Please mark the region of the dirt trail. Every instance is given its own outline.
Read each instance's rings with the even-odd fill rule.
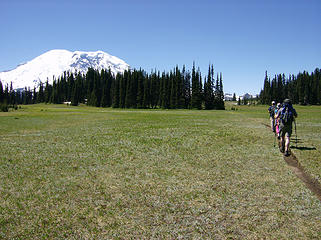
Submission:
[[[307,188],[315,194],[320,201],[321,201],[321,185],[318,181],[318,180],[314,178],[306,172],[302,165],[299,162],[296,156],[291,152],[290,156],[282,156],[284,157],[284,161],[289,165],[295,175],[305,184]],[[264,125],[270,129],[270,125],[269,127],[267,124],[264,124]],[[278,147],[280,144],[278,140],[278,142]]]
[[[306,173],[304,169],[301,165],[296,157],[292,152],[291,155],[287,157],[285,155],[284,158],[285,162],[288,164],[296,176],[304,182],[304,183],[307,187],[309,189],[315,194],[320,201],[321,201],[321,184],[315,179],[307,173]]]

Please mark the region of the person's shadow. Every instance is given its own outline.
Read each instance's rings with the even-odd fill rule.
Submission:
[[[302,146],[304,147],[295,146],[291,146],[292,149],[305,150],[316,150],[316,148],[314,147],[306,147]]]
[[[302,139],[298,138],[297,139],[293,138],[292,140],[291,138],[291,144],[294,145],[290,147],[293,149],[304,150],[317,150],[316,147],[312,147],[298,146],[297,145],[301,143],[302,145],[302,142],[303,144]]]

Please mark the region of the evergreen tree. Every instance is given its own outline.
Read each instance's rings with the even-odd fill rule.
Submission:
[[[112,87],[113,83],[115,80],[113,76],[110,67],[107,73],[105,70],[105,74],[106,80],[105,79],[106,85],[106,98],[107,102],[106,106],[108,107],[112,106],[112,97],[113,99],[112,94],[113,94],[112,90]]]
[[[28,101],[28,90],[26,86],[23,92],[23,104],[25,105],[29,104]]]
[[[113,85],[113,96],[112,107],[115,108],[119,108],[120,106],[120,85],[121,79],[122,77],[120,73],[117,73],[116,78]]]
[[[86,74],[85,80],[86,84],[85,85],[87,89],[86,94],[87,101],[87,105],[91,105],[91,99],[92,93],[94,89],[95,79],[95,74],[94,69],[90,68],[88,68],[88,70]]]
[[[34,87],[33,91],[32,100],[32,104],[36,104],[37,102],[37,94],[38,94],[36,90],[36,87]]]
[[[234,92],[233,96],[232,101],[236,101],[236,94]]]
[[[25,104],[28,104],[26,105],[31,104],[32,104],[32,90],[31,92],[30,87],[27,88],[29,89],[25,88],[26,92],[25,99]]]
[[[274,95],[274,100],[277,102],[282,102],[284,98],[285,100],[283,85],[283,78],[281,74],[280,73],[277,77],[277,82],[275,87],[275,91],[276,93]]]
[[[223,84],[222,73],[220,73],[219,88],[218,92],[219,92],[218,100],[218,104],[216,109],[220,110],[224,110],[225,109],[224,102],[224,97]]]
[[[58,104],[58,91],[57,84],[56,80],[53,81],[52,92],[50,102],[51,103]]]
[[[184,68],[181,73],[177,66],[176,76],[177,82],[177,106],[179,109],[183,109],[185,106],[185,89],[184,82],[184,73],[182,73],[186,70]]]
[[[202,109],[202,105],[201,90],[201,84],[200,86],[201,81],[200,72],[195,70],[195,63],[193,63],[192,74],[192,90],[191,103],[191,107],[195,109]]]
[[[15,98],[16,96],[16,101],[15,99],[16,104],[22,104],[23,103],[22,98],[22,96],[21,91],[16,91]]]
[[[263,90],[261,94],[261,102],[264,104],[269,104],[271,101],[271,84],[267,74],[267,70],[265,73],[264,86]]]
[[[119,96],[120,101],[119,103],[119,107],[124,108],[125,108],[126,97],[127,93],[127,86],[128,72],[126,69],[123,75],[121,75],[120,80],[119,94],[120,98]]]
[[[100,75],[98,71],[95,71],[94,87],[94,91],[96,96],[96,101],[97,101],[95,105],[92,105],[97,107],[101,106],[102,93],[101,88],[102,90]]]
[[[166,75],[165,71],[162,75],[163,79],[163,89],[162,104],[162,108],[167,109],[171,108],[170,107],[170,91],[171,87],[170,82],[170,77],[168,73]]]
[[[69,72],[66,79],[66,74],[65,76],[62,80],[62,87],[61,91],[63,94],[62,101],[71,101],[72,97],[72,91],[76,89],[75,84],[75,78],[73,73],[71,72],[70,74]],[[79,93],[76,94],[78,94],[77,96],[78,98]],[[67,78],[67,83],[66,81]]]
[[[43,84],[41,81],[40,84],[39,90],[37,96],[37,103],[41,103],[45,101],[44,92]]]
[[[247,105],[248,103],[248,99],[244,97],[243,98],[243,105]]]
[[[4,101],[4,94],[2,82],[0,80],[0,103],[3,103]]]
[[[151,79],[150,81],[149,77],[145,77],[144,80],[142,90],[143,88],[143,101],[141,105],[144,108],[149,108],[150,106],[151,100],[150,102],[151,98],[150,94],[151,92]]]
[[[171,84],[170,90],[171,88],[170,93],[170,108],[172,109],[176,109],[177,107],[177,94],[176,96],[177,88],[177,84],[175,76],[175,72],[174,74],[171,70],[170,75],[170,86]]]
[[[159,96],[157,104],[160,108],[164,107],[162,106],[163,100],[163,89],[164,85],[163,80],[164,82],[163,74],[160,78],[159,76]]]
[[[191,107],[191,76],[190,72],[186,72],[185,69],[185,65],[183,68],[183,74],[184,90],[184,102],[185,100],[184,107],[187,109]]]
[[[148,81],[148,78],[143,76],[141,69],[137,74],[137,93],[136,102],[137,108],[146,108],[147,104],[145,101],[148,99],[145,99],[145,87],[149,87],[146,85],[145,86],[145,81]]]
[[[81,82],[81,77],[78,75],[77,75],[75,83],[74,82],[73,87],[71,95],[71,105],[76,106],[78,106],[80,101],[81,101],[81,95],[80,97],[81,92],[80,88]]]
[[[207,80],[205,77],[204,88],[204,101],[205,109],[208,110],[213,109],[214,107],[214,103],[213,80],[212,82],[214,70],[212,65],[212,69],[210,65],[209,66]]]
[[[93,90],[89,99],[88,105],[93,106],[98,106],[98,103],[96,94],[95,90]]]
[[[312,100],[311,104],[319,104],[321,103],[320,99],[321,95],[321,78],[320,71],[317,67],[312,75],[311,74],[312,80]]]
[[[104,86],[102,92],[101,107],[107,107],[108,105],[108,100],[106,99],[108,98],[107,94],[108,96],[106,86]]]
[[[94,69],[89,68],[86,76],[86,80],[90,82],[86,85],[88,86],[87,95],[88,96],[87,105],[92,106],[99,107],[101,103],[102,92],[101,89],[101,83],[100,76],[99,72],[94,70]],[[89,92],[90,90],[90,94]]]
[[[155,72],[151,74],[149,82],[149,101],[152,109],[157,107],[157,103],[160,106],[159,102],[161,89],[161,82],[160,75],[159,71],[156,75],[156,69]]]
[[[44,93],[45,103],[49,103],[51,98],[52,88],[52,87],[49,83],[48,79],[47,79]]]
[[[134,87],[132,76],[130,70],[127,75],[128,78],[126,79],[127,87],[126,85],[126,90],[125,107],[128,108],[129,108],[133,107],[132,98],[133,100],[134,94],[134,89],[133,85]]]
[[[15,100],[16,100],[15,96],[15,92],[13,88],[12,81],[10,85],[9,100],[9,104],[13,105],[16,104]]]

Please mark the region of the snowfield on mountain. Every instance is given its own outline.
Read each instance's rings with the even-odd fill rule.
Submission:
[[[0,72],[0,79],[4,85],[13,83],[13,89],[17,89],[27,87],[33,88],[34,86],[39,87],[40,82],[44,83],[48,80],[51,85],[54,77],[57,78],[62,75],[65,71],[86,73],[89,67],[100,70],[103,69],[111,69],[112,74],[116,74],[119,72],[123,72],[129,68],[128,64],[122,60],[116,57],[102,51],[91,52],[77,51],[73,52],[66,50],[51,50],[41,55],[26,63],[18,65],[15,69],[8,71]]]

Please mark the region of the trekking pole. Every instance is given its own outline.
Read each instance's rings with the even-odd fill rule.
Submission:
[[[276,132],[275,119],[273,123],[274,125],[274,148],[276,144]]]
[[[274,146],[275,148],[276,140],[276,133],[273,135],[275,135],[274,138]]]
[[[276,144],[276,135],[277,137],[276,132],[276,120],[274,119],[273,123],[274,127],[273,125],[274,131],[274,148]]]

